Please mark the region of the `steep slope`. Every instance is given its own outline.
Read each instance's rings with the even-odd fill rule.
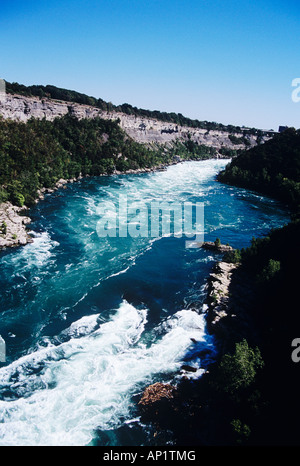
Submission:
[[[197,127],[179,125],[172,122],[167,122],[146,116],[139,116],[118,111],[107,111],[95,106],[74,102],[52,99],[45,97],[33,97],[14,94],[6,94],[4,98],[0,100],[0,115],[4,118],[25,122],[32,118],[45,118],[49,120],[69,114],[79,119],[100,117],[104,119],[117,120],[121,128],[136,141],[142,143],[151,144],[155,143],[164,144],[180,140],[185,141],[189,139],[198,144],[202,144],[220,151],[245,149],[255,146],[259,142],[263,142],[272,137],[272,133],[267,133],[247,131],[239,132],[233,127],[226,131],[222,130],[197,128]]]
[[[252,148],[248,151],[242,153],[229,164],[218,176],[219,181],[257,191],[269,195],[286,203],[295,210],[300,206],[300,129],[288,128],[283,132],[275,135],[273,139],[268,141],[263,145]]]

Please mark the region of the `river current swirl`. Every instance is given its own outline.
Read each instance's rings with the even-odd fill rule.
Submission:
[[[220,258],[217,254],[198,248],[186,248],[186,239],[171,234],[158,237],[98,237],[99,206],[105,201],[117,202],[120,195],[126,195],[128,203],[154,201],[204,203],[204,240],[213,241],[217,238],[238,248],[249,246],[252,236],[262,236],[273,228],[288,222],[288,214],[278,202],[252,192],[217,183],[214,176],[229,162],[224,159],[181,163],[155,173],[128,175],[116,175],[84,179],[48,195],[30,211],[33,242],[25,246],[0,252],[0,332],[6,343],[6,362],[0,366],[0,445],[140,445],[149,442],[147,428],[140,423],[135,403],[146,386],[157,381],[177,382],[182,374],[180,367],[187,362],[197,371],[188,373],[188,377],[199,377],[215,353],[213,337],[207,334],[203,309],[206,280],[214,262]],[[204,360],[198,356],[202,348],[211,349]]]

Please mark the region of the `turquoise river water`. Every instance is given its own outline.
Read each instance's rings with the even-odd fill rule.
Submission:
[[[200,248],[186,248],[186,238],[170,234],[157,237],[98,237],[99,207],[106,201],[117,203],[120,194],[126,196],[129,204],[155,201],[204,203],[204,239],[214,241],[217,237],[235,247],[247,247],[253,236],[263,236],[273,227],[281,226],[288,221],[288,214],[280,204],[273,200],[242,189],[223,185],[215,181],[215,175],[227,164],[228,159],[181,163],[154,173],[127,175],[116,175],[83,179],[49,195],[30,210],[32,242],[22,247],[0,252],[0,332],[6,343],[6,361],[0,368],[0,445],[147,445],[150,441],[149,429],[140,423],[136,402],[146,386],[157,381],[176,383],[182,375],[181,366],[186,361],[198,370],[185,375],[198,378],[214,353],[214,340],[206,331],[203,305],[206,280],[218,255]],[[201,360],[197,355],[202,348],[211,348],[210,358]]]

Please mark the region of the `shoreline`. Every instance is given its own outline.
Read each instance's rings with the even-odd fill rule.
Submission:
[[[176,439],[186,434],[179,426],[183,419],[186,424],[195,423],[199,419],[199,432],[194,431],[195,439],[199,434],[201,441],[207,427],[204,420],[203,428],[201,423],[210,408],[197,403],[197,396],[201,397],[201,387],[205,385],[205,381],[209,375],[211,368],[214,364],[214,360],[206,368],[200,376],[195,379],[190,379],[184,375],[175,383],[165,383],[155,382],[146,386],[139,396],[137,407],[142,421],[154,430],[153,440],[159,437],[159,433],[171,430]],[[203,313],[205,317],[208,335],[214,335],[214,343],[218,360],[228,348],[228,338],[231,333],[230,329],[235,321],[235,325],[239,319],[232,311],[230,290],[233,276],[239,269],[239,264],[225,262],[222,258],[214,264],[208,277],[205,289],[206,298],[204,302]],[[209,249],[213,249],[217,252],[226,252],[230,246],[220,245],[218,249],[211,243],[206,243],[203,247]],[[207,349],[199,353],[199,359],[205,358]],[[178,426],[172,431],[172,425]],[[222,250],[222,246],[227,248]]]
[[[0,204],[0,252],[8,248],[23,246],[34,241],[28,232],[27,225],[31,223],[31,217],[23,214],[31,208],[25,205],[21,207],[16,206],[8,201]],[[176,160],[173,160],[168,163],[161,164],[150,168],[144,168],[130,169],[123,171],[114,170],[114,172],[97,175],[97,177],[117,175],[124,175],[148,173],[152,173],[165,170],[170,166],[189,161],[200,161],[202,160],[184,159],[180,159]],[[59,179],[52,188],[41,187],[37,192],[37,197],[34,202],[36,204],[45,197],[45,194],[51,194],[59,189],[63,188],[67,184],[77,182],[92,175],[84,175],[80,174],[77,178],[65,179]],[[215,157],[212,157],[208,160],[219,160]],[[5,230],[5,234],[1,232]]]
[[[31,222],[30,216],[26,216],[23,214],[31,209],[25,205],[21,207],[14,205],[9,201],[0,204],[0,251],[10,248],[22,246],[33,242],[33,240],[29,233],[27,227]],[[59,179],[52,188],[43,187],[37,190],[37,197],[34,201],[35,204],[44,199],[46,194],[51,194],[62,188],[67,184],[76,182],[91,176],[80,174],[77,178],[65,179]],[[163,170],[167,168],[167,166],[161,166],[159,167],[140,169],[132,169],[122,172],[116,170],[110,174],[102,174],[97,176],[106,176],[126,174],[136,174],[152,172]]]
[[[0,251],[7,248],[22,246],[27,244],[33,241],[28,231],[27,226],[31,222],[31,218],[23,214],[30,209],[26,206],[20,207],[14,205],[10,202],[0,203]]]

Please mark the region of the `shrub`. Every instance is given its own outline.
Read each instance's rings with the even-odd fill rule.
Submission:
[[[221,243],[220,238],[216,238],[216,239],[214,243],[216,247],[220,247]]]
[[[272,259],[271,258],[268,262],[267,266],[263,268],[262,272],[257,275],[257,281],[260,283],[268,282],[268,281],[272,280],[275,276],[280,270],[281,265],[279,261]]]
[[[6,235],[7,231],[7,225],[5,221],[3,221],[1,227],[1,233],[4,235]]]
[[[218,381],[217,382],[219,388],[235,398],[240,390],[247,388],[255,379],[257,369],[264,365],[260,352],[258,348],[253,349],[249,347],[247,342],[244,338],[240,343],[236,343],[234,354],[225,354],[222,358],[219,367]]]
[[[239,249],[235,249],[232,251],[228,251],[224,253],[223,260],[224,262],[233,263],[239,263],[241,260],[241,252]]]
[[[237,444],[241,444],[248,440],[249,437],[251,433],[250,427],[246,424],[242,423],[243,422],[239,419],[232,419],[231,424],[233,431],[237,438]]]

